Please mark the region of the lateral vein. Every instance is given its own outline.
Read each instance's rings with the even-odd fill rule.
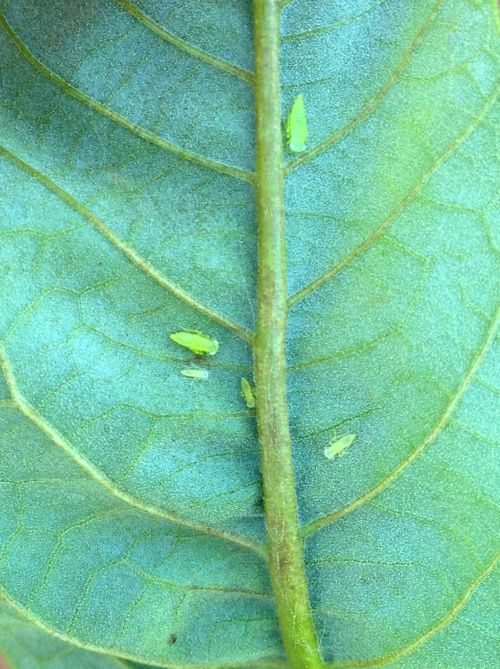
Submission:
[[[112,232],[109,227],[84,205],[45,175],[4,147],[0,145],[0,155],[2,155],[42,184],[62,200],[85,219],[134,265],[144,272],[147,276],[190,307],[232,332],[245,342],[252,343],[253,333],[216,312],[207,306],[199,302],[185,291],[165,277],[142,257]]]
[[[131,121],[85,93],[71,84],[51,70],[34,55],[15,32],[7,21],[4,15],[0,13],[0,25],[25,59],[41,74],[67,94],[93,110],[108,118],[112,121],[151,144],[155,145],[185,160],[209,169],[216,172],[221,173],[252,184],[254,183],[254,175],[250,172],[209,159],[174,144],[160,137],[154,133]]]
[[[167,30],[151,18],[133,3],[128,0],[116,0],[114,1],[152,32],[167,42],[171,44],[195,58],[203,62],[240,78],[252,84],[254,79],[253,73],[249,71],[234,65],[203,50],[178,37]]]
[[[3,373],[11,397],[20,412],[27,418],[59,448],[63,451],[95,481],[111,494],[131,506],[141,510],[151,515],[166,519],[174,524],[180,525],[201,533],[213,536],[239,545],[251,550],[265,559],[266,553],[263,545],[246,537],[229,533],[186,519],[140,499],[118,488],[115,483],[78,453],[28,402],[19,390],[11,365],[4,350],[0,347],[0,369]]]
[[[337,520],[360,508],[378,495],[402,475],[419,456],[429,448],[449,422],[455,409],[472,382],[482,362],[495,339],[500,321],[500,306],[496,311],[486,332],[485,337],[473,358],[470,365],[461,382],[452,395],[445,410],[423,441],[394,469],[368,491],[342,508],[321,518],[314,520],[303,526],[302,531],[303,536],[307,537]]]

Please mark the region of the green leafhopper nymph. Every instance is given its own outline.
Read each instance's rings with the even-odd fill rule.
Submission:
[[[341,456],[345,455],[346,451],[353,443],[357,435],[352,433],[344,435],[338,439],[332,440],[328,446],[324,450],[324,455],[329,459],[334,459]]]
[[[286,122],[286,135],[288,150],[294,153],[300,153],[304,151],[308,135],[307,119],[303,97],[301,93],[294,101]]]
[[[209,377],[209,373],[206,369],[190,368],[181,370],[181,375],[190,378],[198,380],[205,380]]]
[[[207,336],[197,331],[182,331],[170,334],[170,338],[177,344],[186,348],[198,355],[213,355],[218,352],[219,346],[218,341]]]
[[[255,395],[252,386],[246,378],[242,377],[240,382],[241,392],[243,398],[248,408],[255,408],[256,405],[255,400]]]

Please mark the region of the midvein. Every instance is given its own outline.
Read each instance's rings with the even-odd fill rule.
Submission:
[[[115,235],[98,217],[74,197],[32,166],[5,148],[0,145],[0,155],[8,159],[53,192],[69,206],[84,218],[130,261],[150,278],[172,294],[178,299],[197,311],[235,334],[244,341],[251,343],[254,335],[242,326],[238,325],[196,300],[184,290],[166,278],[122,240]]]
[[[270,573],[283,642],[291,669],[321,669],[323,665],[313,621],[304,566],[303,545],[299,527],[286,391],[285,341],[287,316],[284,215],[284,172],[281,116],[279,62],[280,28],[280,6],[277,0],[254,0],[256,71],[255,91],[256,103],[256,186],[259,239],[258,296],[258,311],[254,353],[255,377],[257,388],[257,423],[260,443],[265,512],[270,560]]]

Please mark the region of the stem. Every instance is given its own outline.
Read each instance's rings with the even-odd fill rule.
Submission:
[[[280,6],[278,0],[254,0],[256,69],[255,95],[256,99],[256,140],[257,148],[256,183],[259,237],[258,312],[255,342],[255,377],[257,389],[257,422],[260,441],[265,513],[270,557],[270,572],[282,637],[290,665],[294,669],[319,669],[323,667],[310,606],[304,567],[303,546],[299,527],[286,393],[285,344],[287,309],[284,222],[284,171],[282,139],[279,67]]]

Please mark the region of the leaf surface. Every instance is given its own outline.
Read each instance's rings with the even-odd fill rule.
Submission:
[[[265,533],[255,416],[240,398],[240,378],[252,378],[251,334],[256,321],[256,234],[252,20],[251,2],[129,0],[0,0],[0,28],[0,585],[3,596],[37,625],[87,649],[163,667],[286,667],[265,560]],[[300,518],[306,538],[307,574],[319,641],[329,667],[387,666],[393,669],[480,669],[495,665],[495,568],[498,552],[498,422],[493,419],[498,396],[499,201],[498,196],[498,39],[494,4],[470,0],[364,0],[335,2],[293,0],[283,5],[281,59],[282,109],[303,93],[308,112],[309,138],[305,153],[287,156],[288,395]],[[169,333],[196,329],[220,342],[219,353],[199,362],[211,372],[203,384],[180,375],[194,357],[169,340]],[[343,458],[327,460],[323,448],[348,432],[357,437]]]
[[[16,614],[14,610],[4,604],[0,604],[0,641],[3,651],[8,659],[9,669],[146,669],[146,666],[135,665],[119,658],[87,652],[63,642],[44,633],[38,628],[29,624],[23,617]]]

